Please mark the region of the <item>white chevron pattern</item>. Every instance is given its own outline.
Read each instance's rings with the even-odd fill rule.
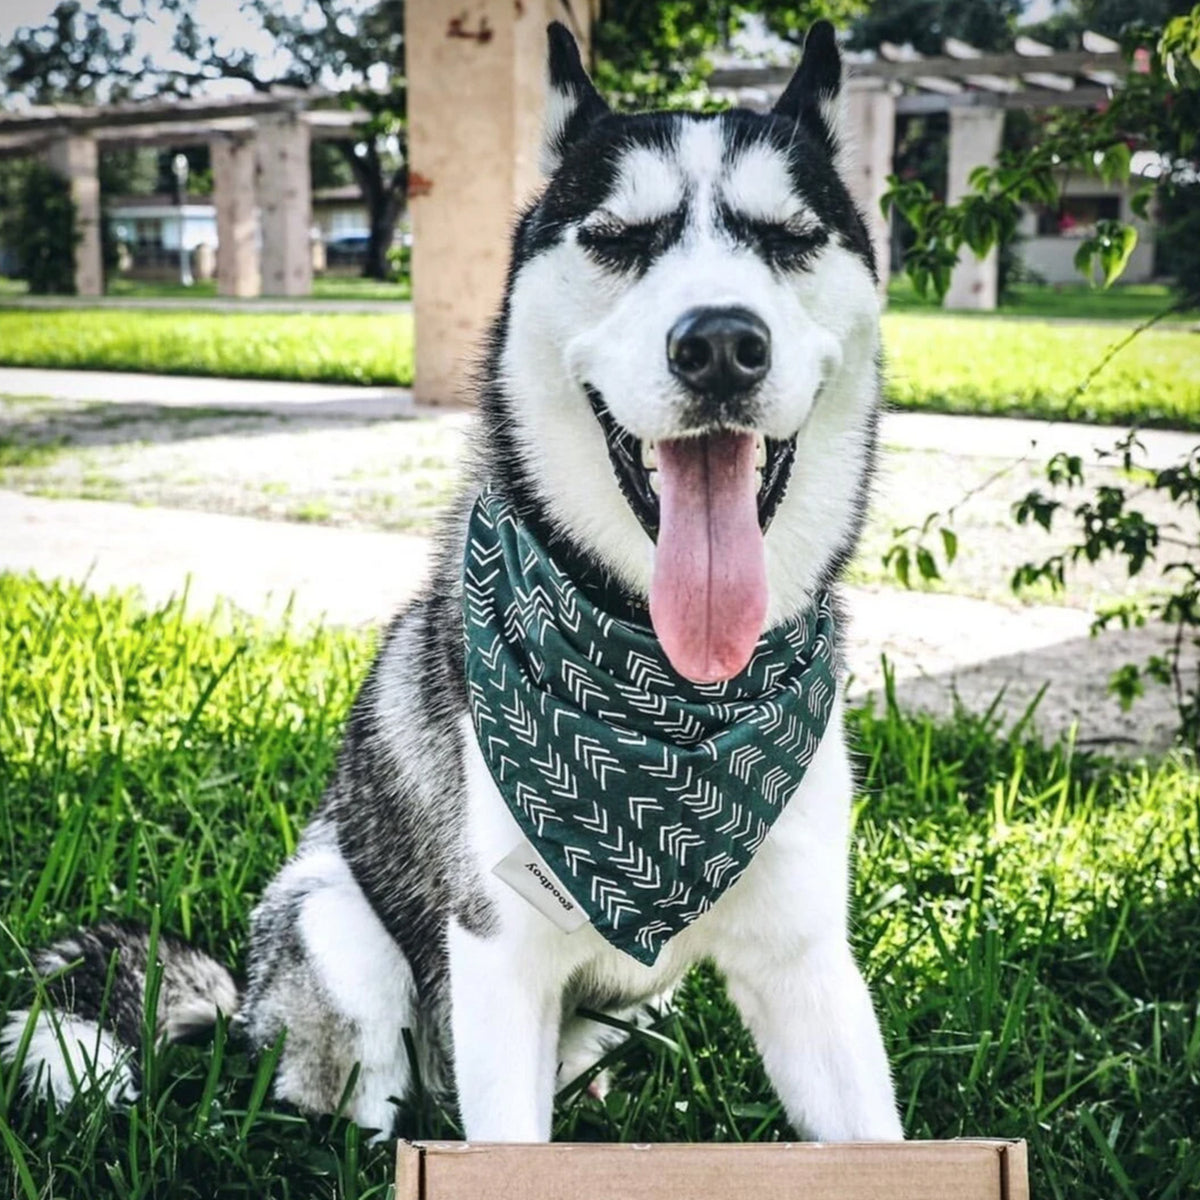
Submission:
[[[544,835],[544,828],[547,821],[561,821],[561,817],[555,813],[553,807],[542,800],[525,783],[517,782],[514,792],[514,797],[517,804],[535,826],[539,837]]]
[[[704,839],[695,831],[680,824],[660,828],[659,841],[659,848],[676,860],[682,865],[686,865],[686,856],[690,848],[704,844]]]
[[[610,773],[625,774],[625,769],[620,766],[619,759],[597,739],[577,733],[574,738],[574,746],[575,756],[596,779],[602,788],[607,787],[607,778]]]
[[[637,797],[631,796],[628,800],[628,807],[630,818],[635,824],[639,832],[643,827],[643,822],[648,813],[663,812],[663,804],[652,797]]]
[[[619,928],[620,919],[624,914],[638,912],[638,907],[628,898],[627,894],[615,881],[596,875],[592,880],[590,892],[592,902],[603,910],[605,916],[614,929]]]

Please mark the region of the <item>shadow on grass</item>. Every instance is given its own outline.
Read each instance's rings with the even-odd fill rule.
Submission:
[[[1142,628],[1106,630],[1096,636],[1075,637],[1025,651],[1001,655],[929,675],[910,675],[895,682],[896,697],[906,711],[925,711],[950,719],[960,704],[971,712],[983,712],[993,705],[1003,727],[1013,727],[1032,707],[1032,726],[1050,740],[1070,735],[1074,726],[1082,731],[1074,743],[1081,748],[1120,754],[1164,753],[1172,747],[1180,723],[1172,687],[1147,681],[1145,693],[1126,711],[1108,688],[1112,675],[1125,663],[1145,664],[1151,657],[1163,655],[1175,641],[1172,629],[1165,624],[1153,622]]]
[[[412,408],[406,399],[355,397],[353,387],[346,388],[347,396],[314,403],[271,403],[242,407],[157,405],[145,403],[97,402],[75,408],[15,406],[0,410],[0,443],[5,449],[0,465],[39,465],[72,449],[139,444],[165,444],[215,436],[257,436],[289,431],[355,429],[387,421],[414,419]]]

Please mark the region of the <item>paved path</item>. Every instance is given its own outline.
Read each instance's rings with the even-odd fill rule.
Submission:
[[[411,313],[411,302],[406,300],[324,299],[309,297],[296,299],[276,298],[243,299],[209,296],[183,297],[144,297],[8,296],[0,297],[0,308],[43,309],[77,309],[172,310],[263,313]]]
[[[316,415],[324,409],[345,417],[370,419],[409,416],[415,410],[409,388],[330,384],[139,373],[0,367],[0,396],[41,397],[84,403],[114,402],[179,407],[207,407],[233,410],[246,409],[277,414]]]
[[[1057,451],[1081,455],[1084,459],[1094,461],[1097,451],[1110,449],[1125,431],[1122,427],[999,417],[906,412],[889,412],[883,419],[880,436],[884,444],[912,450],[929,450],[954,456],[1011,459],[1030,454],[1038,464]],[[1138,460],[1142,465],[1159,468],[1179,461],[1200,442],[1200,432],[1149,429],[1140,431],[1137,437],[1145,448],[1145,456]]]
[[[382,621],[417,590],[427,571],[429,540],[402,534],[338,528],[96,501],[38,498],[0,489],[0,570],[32,571],[43,577],[85,581],[94,589],[139,587],[151,603],[161,603],[187,589],[190,608],[206,613],[220,597],[249,612],[275,619],[292,603],[299,618],[353,625]]]

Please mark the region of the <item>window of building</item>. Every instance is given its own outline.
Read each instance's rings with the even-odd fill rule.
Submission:
[[[148,248],[161,247],[163,239],[162,218],[138,218],[134,223],[134,241],[137,246]]]
[[[1057,208],[1044,208],[1039,211],[1037,232],[1039,236],[1054,236],[1084,238],[1092,234],[1098,221],[1120,219],[1120,197],[1111,195],[1065,196]]]

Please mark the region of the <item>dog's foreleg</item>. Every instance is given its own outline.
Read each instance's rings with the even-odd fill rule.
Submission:
[[[853,782],[843,734],[839,701],[808,773],[740,882],[732,890],[714,955],[726,975],[730,994],[756,1040],[769,1075],[795,1129],[819,1140],[892,1140],[901,1138],[889,1068],[869,993],[851,955],[847,938],[848,838]]]
[[[889,1068],[870,995],[844,940],[838,935],[808,946],[788,959],[751,963],[743,952],[728,969],[728,989],[757,1043],[768,1074],[794,1128],[820,1141],[899,1140],[904,1136],[897,1114]]]
[[[561,1017],[561,986],[540,966],[537,955],[528,954],[503,933],[480,937],[452,921],[448,938],[451,984],[451,1018],[457,1095],[466,1138],[475,1141],[542,1142],[550,1139],[558,1040]]]

